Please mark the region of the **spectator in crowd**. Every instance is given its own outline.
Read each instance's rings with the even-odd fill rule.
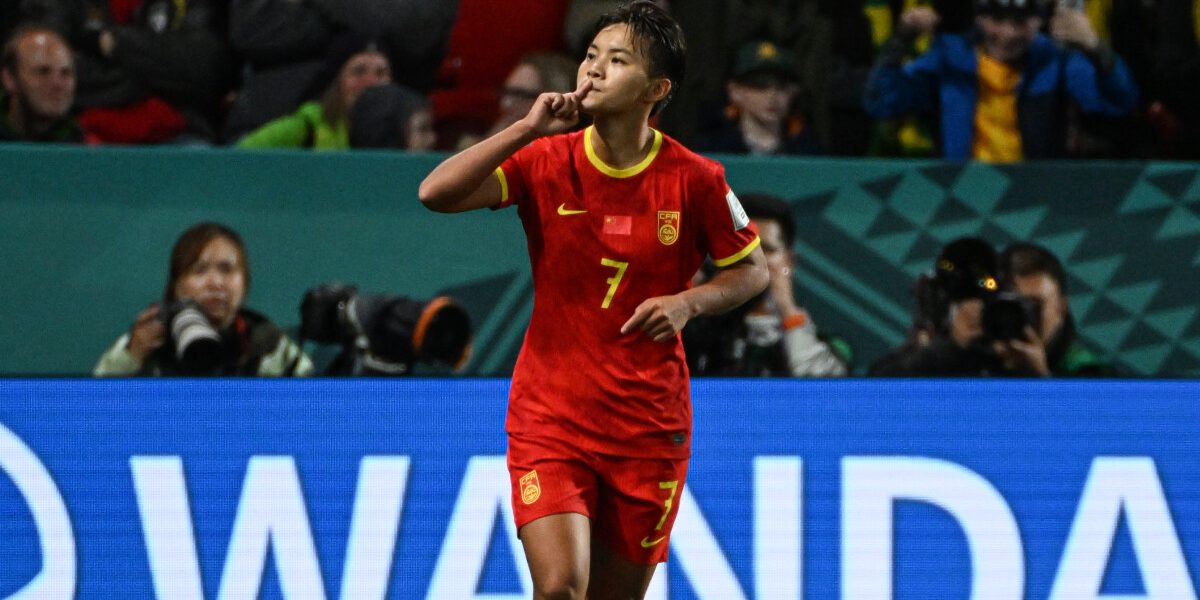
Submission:
[[[73,142],[82,142],[84,138],[82,130],[70,114],[76,83],[73,58],[69,46],[57,32],[41,26],[25,26],[17,29],[4,45],[0,62],[0,75],[3,85],[3,92],[0,96],[0,141]]]
[[[1151,116],[1158,121],[1160,132],[1167,147],[1166,157],[1195,160],[1200,158],[1200,0],[1159,0],[1160,15],[1156,73],[1163,102]]]
[[[100,359],[94,370],[94,376],[300,376],[312,374],[313,364],[303,351],[266,317],[242,306],[251,280],[244,243],[237,233],[224,225],[206,222],[192,226],[181,235],[171,253],[168,280],[161,303],[154,303],[137,315],[129,333],[122,335]],[[197,318],[197,312],[181,310],[186,307],[198,309],[203,318]]]
[[[1114,117],[1081,111],[1077,106],[1072,106],[1069,119],[1067,153],[1071,158],[1151,158],[1159,155],[1157,133],[1154,128],[1155,114],[1161,107],[1155,106],[1160,97],[1159,87],[1154,75],[1154,50],[1158,39],[1157,0],[1062,0],[1067,4],[1083,9],[1102,44],[1110,47],[1126,64],[1139,91],[1140,100],[1133,115]]]
[[[379,40],[386,49],[395,82],[423,94],[430,93],[438,67],[446,51],[450,31],[459,9],[459,0],[230,0],[230,20],[229,37],[234,48],[246,61],[242,87],[232,102],[222,135],[226,143],[235,143],[245,135],[272,120],[290,113],[310,98],[306,94],[320,77],[333,42],[347,32],[358,32]]]
[[[428,151],[434,149],[437,137],[433,127],[433,115],[427,98],[414,91],[395,84],[382,84],[364,90],[354,103],[349,122],[349,140],[351,148],[388,148],[412,151]]]
[[[820,154],[820,145],[816,134],[794,110],[794,103],[798,89],[795,61],[790,52],[769,41],[754,41],[743,46],[738,52],[732,76],[726,87],[730,103],[725,120],[719,129],[702,135],[697,147],[697,151],[758,155],[791,154]]]
[[[497,90],[503,87],[506,79],[524,56],[534,52],[560,52],[564,49],[563,26],[570,0],[460,0],[458,13],[449,36],[449,43],[445,58],[438,72],[438,87],[430,93],[441,150],[455,150],[464,147],[460,140],[464,133],[478,135],[490,129],[497,118]],[[580,47],[571,57],[574,67],[578,65],[584,53]],[[503,35],[495,35],[499,23],[503,25]],[[594,18],[588,23],[589,27],[596,22]]]
[[[1069,377],[1074,376],[1112,376],[1114,370],[1081,344],[1078,339],[1068,300],[1065,270],[1056,256],[1044,247],[1028,243],[1013,243],[1000,256],[1000,287],[1032,301],[1032,305],[1040,311],[1038,327],[1029,331],[1026,340],[1013,340],[994,348],[1010,364],[1025,363],[1039,376]]]
[[[719,126],[727,100],[727,83],[738,49],[755,40],[771,40],[795,58],[797,81],[796,105],[827,155],[858,156],[866,152],[874,122],[866,113],[862,104],[862,90],[874,56],[868,24],[863,13],[863,0],[691,0],[673,3],[677,18],[689,38],[706,40],[687,46],[687,64],[725,67],[688,70],[676,100],[663,113],[659,123],[664,132],[694,147],[702,134]],[[578,5],[599,4],[610,0],[574,0],[570,17],[585,11],[574,9]]]
[[[575,80],[578,62],[558,52],[537,51],[526,54],[509,74],[499,92],[498,107],[499,115],[488,131],[482,135],[466,134],[459,138],[457,148],[461,150],[484,138],[492,136],[527,115],[538,95],[545,92],[567,93],[575,89]]]
[[[969,377],[1025,374],[1032,375],[1032,371],[1018,373],[1008,370],[985,338],[984,323],[984,306],[995,297],[999,290],[997,275],[998,258],[992,246],[980,238],[966,237],[953,241],[941,249],[931,273],[919,277],[915,286],[916,308],[911,328],[905,342],[872,365],[869,372],[872,376],[895,377]]]
[[[314,88],[307,96],[320,98],[303,103],[294,113],[275,119],[244,137],[237,145],[243,148],[310,148],[318,150],[333,150],[350,148],[348,118],[358,97],[368,88],[392,81],[392,70],[387,54],[375,40],[356,34],[347,34],[334,42],[322,76],[315,79]]]
[[[28,0],[29,16],[45,20],[67,34],[78,53],[76,105],[80,108],[80,122],[85,131],[99,141],[111,143],[215,142],[224,97],[232,88],[236,71],[235,58],[226,40],[226,3],[219,0],[164,0],[89,2],[74,0]]]
[[[795,240],[795,225],[790,206],[780,198],[764,194],[747,194],[741,198],[742,206],[758,230],[769,271],[769,285],[762,294],[731,312],[692,319],[682,332],[690,373],[695,376],[758,377],[838,377],[847,375],[852,356],[849,346],[840,340],[831,340],[820,336],[809,314],[796,300],[794,286],[795,255],[792,248]],[[706,277],[703,270],[698,276]]]
[[[940,112],[940,154],[947,158],[1002,162],[1064,156],[1066,147],[1067,96],[1073,99],[1084,112],[1115,116],[1129,115],[1137,101],[1136,87],[1125,63],[1102,43],[1083,11],[1059,6],[1050,21],[1051,37],[1040,33],[1047,4],[1045,0],[977,0],[976,31],[968,34],[945,33],[936,35],[929,50],[905,66],[901,61],[914,38],[935,28],[940,18],[931,8],[917,7],[902,14],[898,31],[883,49],[868,82],[864,100],[867,110],[878,118],[890,118],[911,113]]]

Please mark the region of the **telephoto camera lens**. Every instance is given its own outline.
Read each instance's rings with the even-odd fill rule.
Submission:
[[[169,329],[174,344],[177,362],[189,371],[199,374],[209,373],[215,370],[221,361],[222,347],[219,334],[210,323],[204,312],[193,303],[181,303],[170,318]]]

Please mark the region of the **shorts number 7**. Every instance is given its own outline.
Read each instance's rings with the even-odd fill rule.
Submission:
[[[672,508],[674,499],[678,490],[678,480],[658,482],[659,488],[670,491],[668,498],[664,501],[664,510],[663,514],[655,528],[655,532],[660,532],[662,529]],[[666,539],[666,534],[650,541],[650,536],[645,537],[639,544],[644,548],[649,548],[656,545]]]

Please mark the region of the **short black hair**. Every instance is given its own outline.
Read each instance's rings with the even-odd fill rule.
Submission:
[[[57,30],[44,24],[36,22],[28,22],[20,25],[12,31],[4,43],[3,48],[0,52],[0,69],[16,75],[19,65],[19,44],[24,38],[39,33],[50,34],[56,38],[70,51],[70,46],[63,35]]]
[[[651,115],[656,115],[666,106],[681,84],[685,70],[686,45],[682,29],[668,12],[651,0],[635,0],[603,16],[598,20],[593,30],[593,37],[605,28],[617,24],[626,24],[629,28],[633,45],[648,58],[650,77],[666,77],[671,83],[671,89],[667,96],[652,108]]]
[[[795,222],[790,205],[778,196],[762,193],[749,193],[739,197],[741,204],[747,215],[752,219],[769,219],[778,222],[786,244],[789,249],[794,245],[795,237]]]
[[[1061,293],[1065,296],[1067,291],[1065,270],[1060,260],[1049,250],[1042,246],[1026,242],[1016,242],[1005,248],[1000,257],[1000,269],[1002,283],[1006,289],[1011,289],[1015,284],[1014,278],[1040,274],[1045,274],[1051,277],[1057,284]]]

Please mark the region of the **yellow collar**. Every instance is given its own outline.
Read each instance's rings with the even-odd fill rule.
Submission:
[[[661,147],[663,139],[662,133],[653,129],[654,137],[651,149],[645,158],[637,164],[627,168],[621,169],[609,165],[599,158],[595,152],[592,141],[594,126],[589,126],[584,133],[584,139],[585,151],[590,163],[598,170],[605,175],[616,178],[626,178],[634,176],[645,170],[655,159]]]

